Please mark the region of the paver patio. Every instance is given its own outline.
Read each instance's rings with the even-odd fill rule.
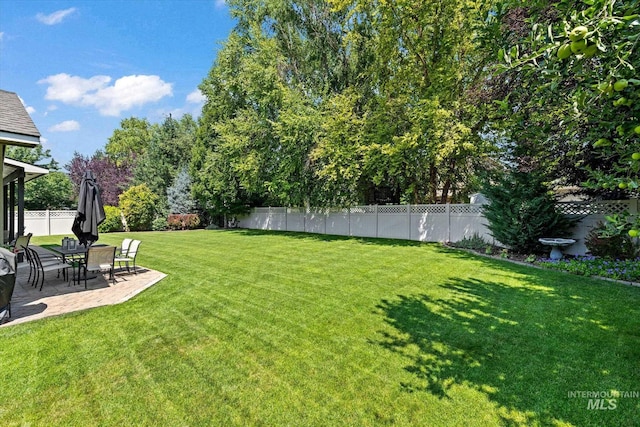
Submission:
[[[98,274],[95,278],[87,280],[87,290],[83,281],[74,285],[73,281],[68,282],[54,272],[45,273],[45,280],[42,292],[30,285],[27,281],[29,274],[29,266],[27,262],[19,263],[16,278],[16,283],[11,303],[12,315],[10,321],[0,326],[4,327],[37,319],[96,307],[124,302],[163,279],[167,274],[141,267],[137,267],[137,274],[129,273],[124,269],[115,271],[116,284],[109,278],[107,274]]]

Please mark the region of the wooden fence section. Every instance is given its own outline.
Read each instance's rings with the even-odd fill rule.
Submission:
[[[491,235],[482,212],[482,204],[434,204],[432,205],[382,205],[358,206],[342,209],[310,209],[275,207],[254,208],[251,213],[238,219],[238,224],[240,228],[282,231],[293,231],[347,236],[388,238],[412,240],[427,242],[455,242],[478,234],[489,242],[498,244]],[[566,215],[582,219],[572,231],[572,236],[544,236],[548,237],[571,237],[578,241],[564,252],[571,254],[585,254],[587,249],[583,241],[590,231],[599,221],[605,221],[605,215],[627,213],[638,215],[638,199],[628,200],[597,202],[565,202],[557,204],[560,211]]]

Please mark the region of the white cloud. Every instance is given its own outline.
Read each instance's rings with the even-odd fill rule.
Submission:
[[[48,100],[60,101],[66,104],[94,107],[98,109],[101,114],[107,116],[117,116],[123,111],[157,101],[167,96],[172,96],[172,84],[164,82],[159,76],[151,75],[134,75],[121,77],[110,86],[112,77],[100,75],[87,79],[62,73],[50,76],[38,82],[49,85],[45,97]]]
[[[77,121],[73,120],[68,120],[57,124],[53,126],[48,129],[49,132],[66,132],[75,131],[80,129],[80,125]]]
[[[73,7],[68,9],[56,11],[48,15],[42,13],[38,13],[36,16],[37,20],[44,24],[49,25],[53,25],[61,23],[64,19],[74,13],[77,9]]]
[[[49,85],[44,99],[51,100],[55,100],[70,104],[82,104],[83,98],[88,93],[97,91],[105,87],[111,81],[111,77],[107,76],[95,76],[87,79],[62,73],[62,74],[53,75],[39,81],[38,83]]]
[[[226,1],[224,0],[215,0],[214,4],[216,9],[221,9],[225,7],[226,5]]]
[[[197,104],[204,103],[206,100],[206,98],[199,89],[194,90],[194,91],[187,95],[186,100],[188,103],[192,103]]]

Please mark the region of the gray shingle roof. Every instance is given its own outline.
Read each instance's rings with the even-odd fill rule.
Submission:
[[[0,132],[22,135],[39,138],[41,135],[16,93],[5,91],[0,89]]]

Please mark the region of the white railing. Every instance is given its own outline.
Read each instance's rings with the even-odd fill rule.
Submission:
[[[482,205],[472,204],[436,204],[432,205],[380,205],[358,206],[341,209],[310,209],[275,207],[255,208],[247,215],[239,218],[238,224],[240,228],[282,231],[291,231],[361,237],[376,237],[402,239],[430,242],[455,242],[478,234],[490,243],[497,243],[490,234],[486,220],[482,214]],[[598,202],[563,202],[558,205],[560,211],[571,217],[583,219],[573,228],[571,236],[548,236],[552,237],[570,237],[576,239],[576,243],[564,251],[570,254],[584,254],[587,250],[584,241],[590,230],[607,215],[626,212],[638,214],[638,199],[630,200]]]

